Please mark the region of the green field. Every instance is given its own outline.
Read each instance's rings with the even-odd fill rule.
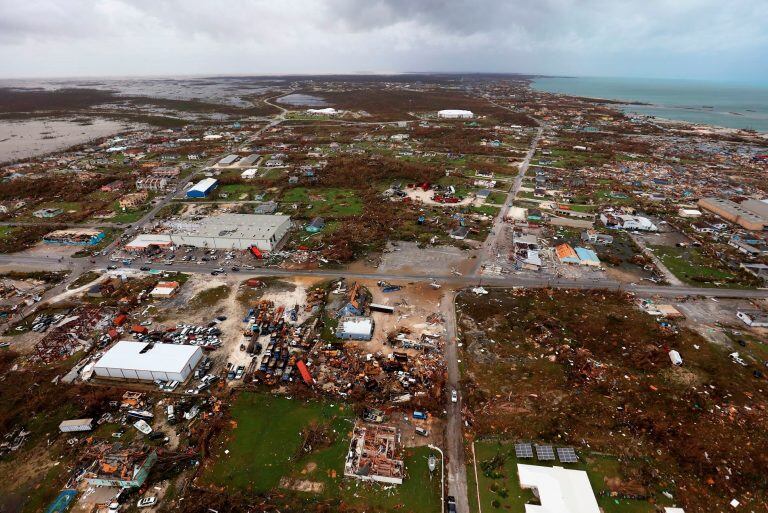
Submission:
[[[286,191],[280,199],[281,203],[300,204],[305,208],[307,216],[346,217],[361,214],[363,207],[363,203],[353,190],[334,188],[310,189],[303,187],[296,187]]]
[[[507,194],[502,192],[492,192],[488,197],[486,201],[488,203],[496,204],[501,205],[506,201]]]
[[[241,393],[232,407],[233,429],[223,442],[213,444],[212,465],[202,473],[202,483],[245,493],[261,494],[276,490],[293,497],[295,501],[310,503],[314,500],[326,500],[371,507],[377,510],[417,513],[440,510],[439,476],[430,480],[426,462],[429,452],[426,448],[410,449],[405,453],[406,477],[403,485],[392,488],[343,477],[344,462],[355,414],[345,405],[322,402],[304,402],[264,393]],[[313,448],[308,452],[302,452],[302,432],[310,426],[318,427],[329,435],[328,443]],[[297,484],[310,484],[318,487],[313,491],[296,491]]]
[[[619,499],[601,495],[601,491],[605,490],[604,477],[621,477],[621,464],[616,458],[602,455],[580,455],[583,461],[573,464],[554,462],[548,464],[535,459],[517,460],[514,453],[514,446],[510,443],[494,441],[475,442],[480,498],[483,512],[508,511],[512,513],[521,513],[525,511],[525,503],[537,503],[532,491],[520,488],[517,470],[517,463],[552,466],[557,465],[566,468],[586,471],[599,505],[605,513],[651,513],[655,511],[653,504],[647,501]],[[477,502],[477,490],[475,480],[474,466],[470,465],[467,471],[468,476],[469,496],[474,495],[473,503]],[[495,457],[497,465],[491,464]]]
[[[651,246],[652,251],[674,275],[685,283],[696,286],[707,286],[714,282],[721,283],[726,281],[726,285],[739,286],[737,274],[720,269],[718,262],[701,253],[698,248],[692,247],[660,246]]]
[[[254,185],[248,184],[227,184],[216,189],[215,193],[218,198],[222,198],[222,194],[226,195],[228,200],[253,200],[255,195],[262,192],[260,188]]]

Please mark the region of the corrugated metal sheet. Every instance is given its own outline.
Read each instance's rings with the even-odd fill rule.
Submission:
[[[306,365],[303,361],[299,360],[296,365],[302,378],[307,385],[313,385],[314,381]]]

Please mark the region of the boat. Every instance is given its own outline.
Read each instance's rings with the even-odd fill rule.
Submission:
[[[436,467],[436,459],[435,455],[431,453],[428,459],[428,466],[430,473],[435,471]]]
[[[143,420],[138,420],[132,425],[140,432],[145,435],[149,435],[153,431],[149,424]]]

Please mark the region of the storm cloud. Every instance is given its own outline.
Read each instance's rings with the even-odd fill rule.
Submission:
[[[763,64],[768,56],[768,2],[761,0],[514,0],[228,0],[224,2],[189,0],[0,0],[0,77],[143,75],[234,73],[241,74],[433,71],[475,71],[594,75],[708,78],[741,81],[768,81],[768,68]]]

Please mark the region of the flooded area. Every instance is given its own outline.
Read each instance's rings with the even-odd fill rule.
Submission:
[[[274,78],[242,77],[200,78],[192,77],[178,78],[168,77],[166,78],[129,78],[123,79],[107,78],[103,79],[17,80],[0,80],[0,87],[27,88],[50,90],[76,88],[90,89],[115,92],[118,96],[143,96],[173,100],[196,100],[238,107],[249,107],[253,104],[244,97],[261,94],[269,90],[274,85],[284,81]]]
[[[0,162],[7,162],[42,155],[87,142],[91,140],[109,136],[135,127],[127,123],[97,118],[91,118],[80,121],[69,121],[61,119],[42,119],[18,121],[0,121]]]
[[[302,107],[300,106],[313,107],[324,107],[330,105],[329,103],[322,98],[315,96],[304,94],[294,93],[281,97],[276,100],[279,103],[288,105]]]

